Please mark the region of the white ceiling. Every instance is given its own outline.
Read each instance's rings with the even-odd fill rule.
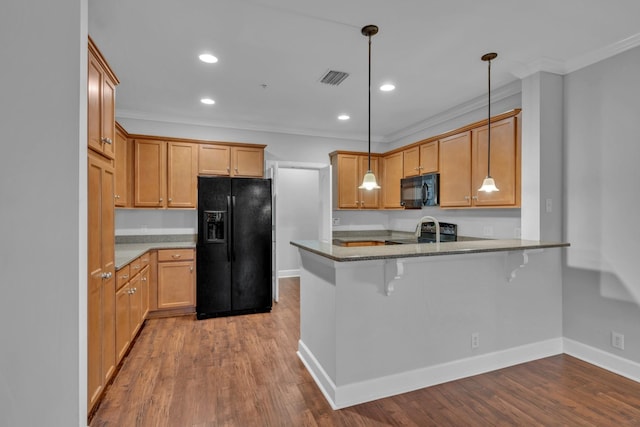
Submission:
[[[446,110],[486,94],[487,66],[479,57],[493,50],[500,56],[492,62],[492,88],[502,86],[538,70],[567,73],[640,43],[640,0],[452,0],[444,1],[406,0],[89,0],[89,32],[122,82],[117,90],[116,116],[123,118],[139,118],[217,126],[361,139],[367,139],[367,38],[359,32],[364,25],[375,24],[381,29],[372,41],[372,140],[392,141],[406,130]],[[318,81],[328,69],[348,72],[350,76],[337,87],[322,84]],[[219,57],[218,64],[204,64],[196,57],[205,50]],[[376,90],[385,81],[395,82],[396,90],[387,94]],[[212,97],[217,103],[209,107],[198,102],[204,96]],[[342,113],[350,114],[351,120],[342,123],[335,118]]]

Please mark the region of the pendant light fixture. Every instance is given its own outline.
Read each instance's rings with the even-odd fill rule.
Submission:
[[[368,38],[368,90],[369,90],[368,97],[368,169],[364,176],[362,184],[357,188],[367,190],[380,189],[381,187],[377,184],[375,176],[371,169],[371,37],[378,33],[378,27],[375,25],[367,25],[361,29],[361,33]]]
[[[487,175],[478,191],[490,193],[491,192],[499,191],[495,184],[495,180],[491,176],[490,169],[491,147],[491,71],[491,61],[497,57],[497,53],[486,53],[480,58],[488,63],[488,108],[487,131],[487,144],[488,148],[487,161],[488,164],[487,169]]]

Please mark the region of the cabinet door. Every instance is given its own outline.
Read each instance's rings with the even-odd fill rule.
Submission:
[[[141,324],[141,319],[142,311],[141,305],[142,305],[140,289],[140,274],[136,274],[129,282],[129,307],[130,313],[129,318],[130,322],[128,330],[130,339],[133,340]]]
[[[379,199],[380,189],[375,189],[373,190],[359,190],[359,194],[360,208],[369,209],[377,209],[379,206]],[[356,186],[359,186],[364,175],[367,171],[369,166],[368,156],[359,156],[359,167]],[[371,157],[371,169],[379,183],[381,178],[379,173],[378,162],[378,157]]]
[[[141,324],[145,320],[149,311],[149,302],[150,280],[150,268],[147,264],[142,270],[140,274],[140,281],[139,286],[141,309]]]
[[[115,83],[110,80],[106,73],[102,73],[102,107],[101,124],[103,145],[102,154],[112,159],[115,157]]]
[[[435,173],[439,171],[439,146],[438,141],[431,141],[431,142],[420,145],[420,166],[419,166],[421,174],[431,173]]]
[[[420,163],[420,147],[416,146],[403,151],[403,173],[404,177],[417,176],[421,174]]]
[[[88,98],[87,111],[88,118],[87,125],[88,147],[96,151],[101,153],[103,144],[101,139],[102,125],[102,104],[101,100],[102,82],[102,69],[100,65],[93,55],[89,52],[88,71],[88,90],[87,94]]]
[[[360,168],[360,156],[355,154],[337,154],[337,207],[341,209],[355,209],[359,208],[360,195],[358,188],[361,177],[357,176]]]
[[[95,403],[106,383],[115,370],[115,317],[114,310],[115,303],[114,200],[114,170],[109,162],[97,155],[89,153],[88,162],[88,272],[87,307],[88,346],[87,350],[88,374],[88,402],[89,408]]]
[[[491,176],[494,178],[499,191],[490,193],[477,192],[477,199],[473,201],[476,206],[515,206],[517,202],[516,192],[518,171],[517,167],[518,149],[517,144],[515,119],[514,117],[491,124]],[[488,153],[487,134],[487,125],[472,131],[473,156],[472,163],[473,176],[472,187],[473,192],[480,187],[487,174],[487,159]]]
[[[134,195],[135,199],[134,203],[136,207],[165,207],[166,175],[166,142],[162,141],[141,139],[136,139],[134,142],[134,184]]]
[[[460,134],[454,135],[440,140],[439,154],[440,156],[440,207],[464,207],[471,206],[471,192],[470,188],[471,180],[471,132],[465,132]]]
[[[198,174],[203,175],[213,175],[230,176],[230,147],[226,146],[210,144],[199,144],[198,163]]]
[[[195,304],[195,275],[194,263],[191,259],[190,261],[164,262],[158,262],[158,268],[157,291],[157,303],[158,309],[176,308],[194,306]]]
[[[170,142],[167,145],[167,207],[172,208],[195,208],[197,195],[198,151],[197,145],[192,143]]]
[[[382,158],[382,173],[383,177],[382,182],[382,208],[401,208],[401,180],[403,176],[403,152],[399,152]]]
[[[257,177],[264,177],[264,149],[260,148],[246,147],[231,147],[231,158],[232,168],[231,175],[234,176]]]
[[[121,131],[117,130],[115,138],[115,197],[115,207],[125,207],[129,206],[128,200],[129,173],[129,158],[127,138]]]
[[[130,323],[131,325],[129,303],[130,305],[130,288],[128,283],[116,292],[115,304],[116,310],[116,347],[117,361],[119,362],[123,358],[130,344]]]

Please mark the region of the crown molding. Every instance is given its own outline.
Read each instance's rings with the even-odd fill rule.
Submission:
[[[400,139],[414,135],[435,126],[481,108],[486,107],[487,103],[487,94],[472,99],[462,104],[457,105],[451,108],[410,126],[393,133],[385,136],[385,140],[388,142],[398,141]],[[491,100],[492,104],[506,98],[521,92],[521,80],[516,80],[491,91]]]
[[[284,127],[263,125],[246,122],[236,121],[227,121],[223,122],[211,121],[206,121],[181,117],[149,113],[132,110],[118,109],[116,112],[116,119],[126,119],[155,122],[204,127],[226,129],[235,131],[260,132],[295,135],[324,138],[338,139],[361,142],[367,142],[366,135],[333,132]],[[385,142],[383,137],[372,135],[372,142],[375,143]]]
[[[549,58],[544,58],[516,68],[512,69],[511,73],[518,78],[522,79],[538,72],[548,72],[563,75],[568,74],[614,56],[618,54],[636,47],[640,46],[640,32],[627,38],[616,42],[602,48],[593,50],[586,53],[569,59],[565,61],[561,61]]]

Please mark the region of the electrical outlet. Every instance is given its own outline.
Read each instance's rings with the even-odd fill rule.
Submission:
[[[332,218],[332,223],[335,227],[336,226],[340,225],[340,219],[339,217],[336,217]]]
[[[547,213],[551,213],[552,211],[552,200],[551,198],[547,198],[546,201],[546,211]]]
[[[624,350],[624,335],[620,333],[613,331],[611,333],[611,343],[612,347],[622,350]]]
[[[519,239],[521,238],[521,228],[517,227],[515,228],[514,229],[514,238]]]
[[[483,235],[486,236],[493,236],[493,227],[491,226],[484,226],[483,231]]]
[[[471,338],[471,348],[474,349],[479,348],[480,344],[480,340],[479,333],[475,332],[477,333],[472,333]]]

